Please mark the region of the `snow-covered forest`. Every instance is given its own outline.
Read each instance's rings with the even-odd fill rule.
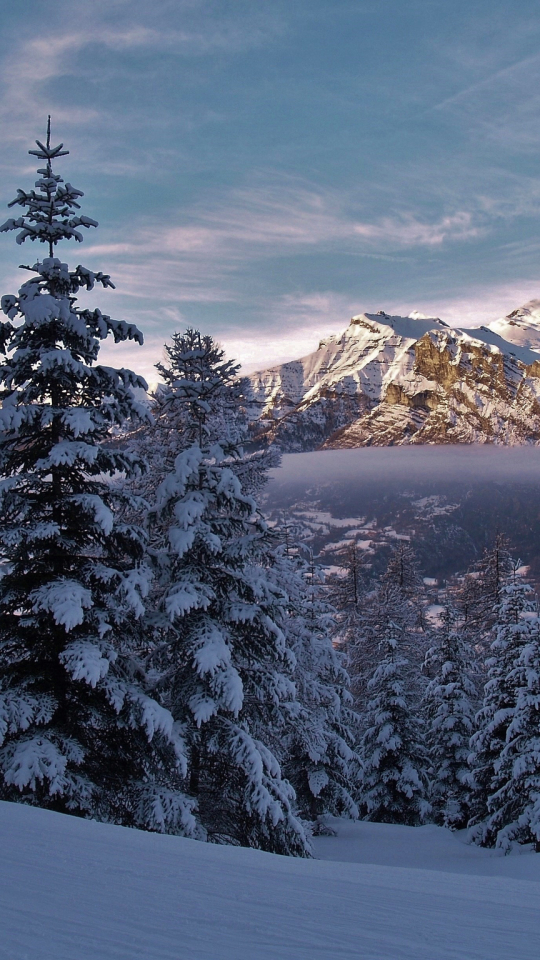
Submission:
[[[435,617],[411,544],[400,540],[378,581],[367,579],[354,540],[341,573],[328,576],[288,516],[270,524],[257,504],[269,469],[279,462],[279,449],[255,446],[250,438],[249,384],[213,338],[195,329],[176,332],[165,348],[158,389],[145,401],[146,382],[134,372],[98,364],[101,340],[143,342],[137,327],[78,304],[78,291],[114,287],[109,276],[78,264],[71,268],[56,255],[60,242],[81,239],[97,223],[79,212],[82,194],[56,172],[64,145],[51,146],[49,129],[46,141],[30,152],[40,161],[35,189],[20,190],[12,204],[22,211],[0,228],[15,232],[18,245],[35,241],[46,255],[28,267],[18,295],[3,295],[0,436],[1,511],[0,648],[0,799],[112,824],[300,857],[313,855],[313,838],[332,832],[335,817],[414,826],[431,823],[454,830],[468,829],[470,842],[508,852],[517,845],[540,845],[540,622],[536,599],[522,566],[500,536],[476,566],[449,584]]]

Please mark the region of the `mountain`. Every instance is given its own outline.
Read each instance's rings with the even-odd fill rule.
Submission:
[[[325,338],[311,355],[250,375],[252,398],[250,411],[256,436],[261,440],[278,442],[284,450],[291,451],[415,443],[490,443],[515,444],[540,441],[540,301],[533,301],[505,318],[475,329],[452,329],[438,318],[392,317],[383,312],[354,316],[342,335]]]
[[[506,317],[493,321],[488,325],[491,330],[498,334],[505,340],[512,344],[527,347],[540,353],[540,300],[533,300],[515,310]]]

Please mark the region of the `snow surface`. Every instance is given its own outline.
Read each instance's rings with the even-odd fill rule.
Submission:
[[[479,341],[489,346],[495,347],[502,353],[511,354],[527,365],[538,362],[538,353],[529,348],[524,342],[509,341],[508,337],[504,338],[502,328],[497,328],[494,321],[489,327],[485,326],[469,329],[463,329],[454,332],[464,335],[472,340]],[[540,347],[540,330],[537,335]]]
[[[299,860],[238,848],[217,846],[96,823],[15,804],[0,803],[0,960],[360,960],[536,960],[540,954],[540,856],[528,851],[506,857],[465,845],[459,837],[437,827],[412,828],[334,820],[339,836],[315,839],[317,860]]]
[[[518,346],[523,346],[535,351],[540,351],[540,299],[530,301],[507,316],[493,321],[488,324],[490,329],[501,336],[505,340]]]

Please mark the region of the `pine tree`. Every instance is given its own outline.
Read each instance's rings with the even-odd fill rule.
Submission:
[[[491,797],[499,791],[504,782],[504,773],[501,769],[501,756],[505,748],[509,728],[514,718],[518,693],[516,666],[529,639],[530,623],[525,614],[532,612],[534,608],[532,591],[529,585],[521,580],[516,573],[512,582],[501,587],[492,630],[491,656],[486,662],[488,677],[484,689],[483,704],[475,719],[475,732],[471,739],[471,753],[470,760],[474,782],[472,829],[471,838],[484,845],[492,845],[495,841],[495,833],[489,821]]]
[[[361,810],[365,820],[416,825],[424,821],[429,813],[427,768],[428,762],[421,721],[411,691],[415,687],[408,660],[400,654],[400,630],[398,625],[389,623],[381,647],[380,661],[368,685],[369,699],[365,717],[365,730],[359,749],[364,769],[361,799]]]
[[[158,573],[156,600],[158,616],[152,623],[158,640],[153,659],[158,680],[156,687],[177,721],[186,727],[190,753],[190,793],[197,800],[199,820],[209,840],[234,843],[303,856],[309,851],[302,827],[293,814],[294,790],[282,776],[276,754],[288,704],[294,701],[294,657],[283,634],[287,599],[264,568],[269,542],[266,526],[251,495],[244,492],[239,478],[245,470],[253,484],[253,474],[239,442],[232,410],[227,411],[235,370],[209,338],[190,330],[174,339],[174,367],[167,378],[174,402],[184,413],[186,446],[175,458],[173,468],[158,487],[156,504],[151,513],[151,548]]]
[[[386,570],[382,578],[382,582],[392,584],[399,588],[404,597],[411,601],[418,601],[424,590],[423,582],[419,572],[418,565],[415,553],[408,540],[400,540],[395,548],[391,552]]]
[[[485,642],[495,622],[503,588],[513,578],[515,563],[510,555],[508,540],[502,535],[498,533],[491,549],[485,550],[482,558],[471,573],[465,577],[457,599],[465,629],[474,636],[479,647]]]
[[[18,230],[17,242],[36,241],[48,245],[49,256],[26,269],[35,274],[22,285],[18,296],[3,296],[1,307],[10,320],[0,325],[0,339],[4,357],[0,370],[2,397],[0,446],[1,504],[0,550],[6,565],[0,584],[0,797],[155,830],[193,833],[192,805],[180,790],[187,763],[180,729],[170,714],[145,692],[133,640],[147,587],[142,531],[115,521],[117,491],[102,478],[120,473],[129,476],[142,469],[138,459],[107,444],[112,430],[146,414],[134,399],[133,388],[146,385],[135,373],[96,365],[100,341],[112,334],[115,341],[143,340],[135,326],[77,306],[77,291],[113,286],[109,277],[79,265],[72,271],[53,254],[60,240],[83,240],[79,228],[97,226],[96,222],[76,213],[82,193],[53,172],[53,161],[69,152],[50,145],[50,119],[46,143],[29,152],[43,162],[35,190],[19,192],[14,202],[26,212],[2,225],[1,231]]]
[[[424,587],[418,572],[414,553],[408,543],[402,542],[392,551],[387,568],[376,588],[364,596],[361,615],[357,620],[355,634],[351,635],[348,647],[349,666],[355,705],[359,713],[363,713],[369,696],[367,685],[380,658],[381,646],[389,635],[397,632],[400,639],[400,650],[411,665],[409,672],[415,683],[415,695],[419,700],[423,692],[421,668],[425,654],[426,631],[423,611]]]
[[[513,842],[535,844],[536,851],[540,853],[540,623],[537,617],[528,621],[528,636],[517,661],[509,676],[509,681],[515,686],[517,694],[515,709],[506,733],[506,741],[497,763],[496,776],[499,787],[488,800],[489,816],[486,826],[486,834],[490,837],[496,836],[496,845],[506,852],[510,850]]]
[[[352,648],[356,646],[361,627],[365,603],[366,587],[362,557],[355,537],[346,550],[343,564],[344,574],[339,576],[333,575],[328,578],[330,589],[330,599],[337,612],[337,616],[335,632],[335,641],[343,651],[349,652]]]
[[[266,471],[280,462],[279,451],[275,448],[246,452],[241,446],[248,439],[249,425],[246,407],[249,381],[239,376],[240,365],[226,359],[224,350],[209,336],[189,327],[184,333],[176,332],[165,346],[166,362],[155,365],[164,382],[159,384],[152,396],[152,422],[144,424],[129,437],[127,447],[145,458],[149,468],[140,481],[129,488],[151,499],[160,483],[173,470],[176,457],[193,443],[204,444],[210,436],[218,438],[225,453],[231,448],[230,466],[241,481],[244,492],[258,493],[266,481]],[[198,390],[202,391],[197,417],[192,415],[193,402]]]
[[[457,624],[454,611],[447,607],[443,613],[436,644],[430,648],[426,656],[425,668],[433,675],[424,695],[427,730],[426,740],[431,764],[431,800],[435,822],[452,829],[460,829],[466,826],[470,816],[470,771],[468,763],[470,737],[473,731],[475,690],[471,677],[470,652]]]
[[[344,638],[344,645],[346,645],[349,629],[349,623],[354,631],[354,623],[359,620],[362,601],[366,588],[364,573],[364,567],[356,538],[354,538],[346,548],[343,565],[344,575],[328,578],[331,586],[331,598],[332,602],[342,615],[343,626],[340,631]]]
[[[404,655],[420,669],[425,655],[426,625],[424,608],[426,601],[424,584],[420,574],[415,553],[410,542],[401,540],[391,552],[386,570],[381,578],[378,602],[379,608],[385,608],[386,623],[390,619],[401,626],[401,644]]]
[[[294,675],[296,694],[282,737],[283,770],[294,787],[301,817],[314,823],[314,833],[327,831],[326,815],[358,817],[358,808],[353,798],[357,790],[360,761],[354,750],[355,731],[358,719],[351,708],[350,680],[343,664],[344,655],[334,648],[331,637],[335,629],[335,610],[326,597],[323,579],[311,552],[307,561],[283,544],[275,551],[273,571],[288,598],[286,637],[296,659]]]

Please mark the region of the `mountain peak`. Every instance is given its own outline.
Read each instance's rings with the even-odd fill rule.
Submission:
[[[438,318],[414,314],[406,318],[382,312],[356,314],[342,334],[321,340],[316,351],[301,358],[252,375],[252,418],[258,422],[255,432],[281,444],[287,450],[411,443],[478,442],[505,443],[540,442],[540,301],[532,301],[508,317],[476,329],[454,330]]]
[[[489,329],[500,336],[506,341],[517,346],[540,352],[540,300],[534,299],[513,311],[505,317],[495,320],[488,324]]]

